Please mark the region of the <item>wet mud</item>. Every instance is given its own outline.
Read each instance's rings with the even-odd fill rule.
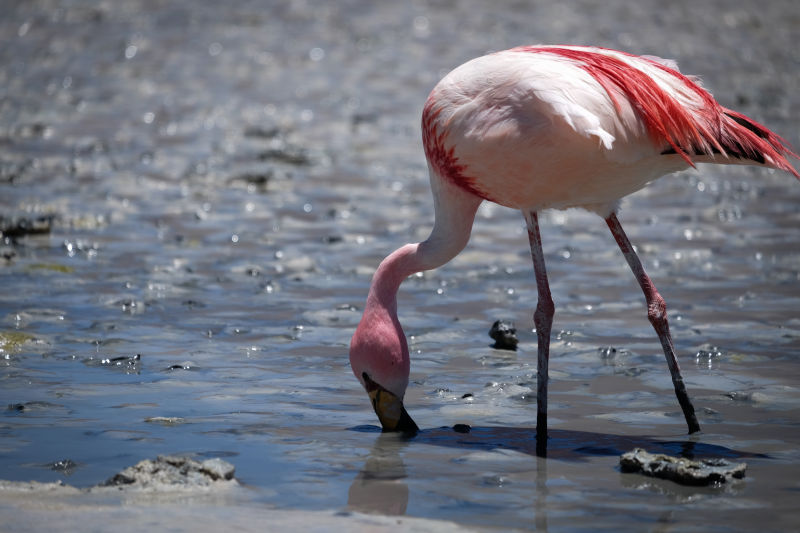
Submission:
[[[535,529],[640,531],[644,529],[796,530],[800,465],[800,183],[789,175],[743,166],[705,166],[658,181],[622,201],[619,217],[665,301],[681,368],[703,432],[689,437],[639,289],[601,218],[579,211],[544,213],[539,221],[556,312],[551,347],[548,458],[535,456],[536,337],[532,317],[537,298],[524,222],[519,213],[488,204],[480,207],[470,244],[450,265],[407,279],[399,293],[399,314],[409,340],[413,369],[404,405],[421,429],[413,438],[382,434],[368,399],[349,369],[347,352],[375,267],[390,250],[426,238],[434,218],[418,123],[426,96],[443,74],[471,57],[527,43],[593,44],[676,59],[684,73],[699,75],[721,104],[745,113],[800,147],[799,23],[795,1],[497,2],[276,2],[26,0],[4,2],[0,25],[0,455],[3,527],[12,531],[113,523],[118,531],[139,530],[142,509],[163,528],[209,530],[270,523],[371,530]],[[136,507],[82,492],[140,461],[160,455],[227,461],[244,488],[210,500],[137,500]],[[619,471],[619,455],[636,447],[693,460],[716,457],[747,464],[747,477],[719,488],[693,487]],[[493,349],[485,333],[498,316],[516,327],[516,350]]]

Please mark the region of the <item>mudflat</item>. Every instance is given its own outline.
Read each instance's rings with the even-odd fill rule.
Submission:
[[[788,175],[747,167],[704,167],[660,180],[623,201],[619,217],[665,300],[684,378],[704,431],[688,437],[657,339],[647,321],[642,295],[601,218],[579,211],[544,213],[540,224],[556,312],[550,362],[550,439],[547,459],[535,457],[536,334],[532,331],[536,292],[522,216],[488,203],[480,208],[469,247],[448,266],[407,280],[400,289],[400,318],[409,337],[413,369],[405,405],[422,430],[414,439],[381,434],[366,396],[350,372],[346,353],[376,265],[393,248],[426,237],[434,217],[418,123],[426,95],[442,75],[471,57],[523,44],[592,44],[675,59],[686,74],[698,74],[720,103],[745,113],[800,146],[799,20],[795,1],[621,1],[393,3],[150,1],[103,2],[5,1],[0,24],[0,384],[0,524],[8,531],[102,529],[246,530],[301,525],[320,530],[433,530],[476,529],[782,531],[800,528],[797,506],[800,450],[800,183]],[[235,467],[235,481],[221,490],[148,491],[97,485],[138,462],[161,455],[225,461]],[[691,487],[619,471],[619,456],[635,448],[700,459],[717,457],[748,464],[745,478],[717,487]],[[488,331],[497,319],[516,326],[517,351],[494,349]]]

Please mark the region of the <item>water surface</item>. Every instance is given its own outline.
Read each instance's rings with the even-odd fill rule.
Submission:
[[[417,122],[427,93],[445,72],[475,55],[526,43],[594,44],[678,59],[684,72],[700,74],[720,101],[763,122],[799,146],[800,25],[794,2],[507,2],[400,2],[378,7],[369,2],[99,2],[8,1],[0,25],[0,216],[50,223],[50,232],[5,240],[0,261],[0,406],[0,478],[94,485],[137,461],[167,452],[224,458],[237,466],[237,478],[251,489],[248,504],[297,510],[357,511],[445,520],[476,528],[591,530],[796,528],[800,431],[800,184],[790,176],[747,167],[706,167],[662,180],[624,200],[620,218],[667,303],[680,362],[704,432],[689,439],[639,289],[601,219],[580,211],[545,213],[541,227],[556,310],[551,360],[550,457],[534,456],[536,339],[531,318],[536,296],[522,216],[498,206],[482,206],[469,247],[451,264],[403,283],[399,313],[410,340],[413,362],[407,406],[424,431],[412,440],[380,433],[367,399],[349,370],[346,351],[376,265],[392,248],[427,237],[433,214]],[[618,454],[634,447],[698,456],[724,456],[750,465],[745,481],[725,488],[689,488],[618,472]],[[518,352],[493,351],[487,331],[498,317],[516,323],[521,343]],[[449,430],[456,422],[473,426],[469,435]]]

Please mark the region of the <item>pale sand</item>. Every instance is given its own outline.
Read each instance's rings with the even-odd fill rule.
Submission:
[[[0,529],[5,532],[26,531],[92,531],[139,532],[147,530],[204,532],[221,531],[294,531],[407,532],[450,532],[469,530],[463,526],[444,521],[329,511],[295,511],[274,509],[252,502],[250,492],[234,480],[215,484],[215,488],[170,488],[155,490],[108,487],[81,489],[58,483],[14,482],[0,480]]]

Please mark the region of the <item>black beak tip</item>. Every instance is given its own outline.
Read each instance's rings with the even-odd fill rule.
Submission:
[[[365,388],[372,400],[373,407],[381,423],[383,432],[399,432],[406,436],[414,436],[419,432],[419,428],[408,413],[398,397],[370,378],[370,377],[365,371],[362,375]],[[395,411],[399,408],[399,417],[395,418],[398,415],[391,416],[387,416],[387,412]]]
[[[414,436],[420,431],[418,426],[410,416],[407,411],[403,407],[401,417],[398,423],[396,430],[402,432],[406,436]]]

